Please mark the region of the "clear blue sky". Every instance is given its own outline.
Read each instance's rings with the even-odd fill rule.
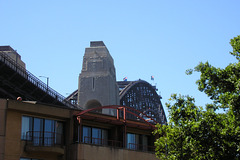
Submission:
[[[117,76],[117,80],[122,80],[125,76],[130,80],[142,79],[152,83],[150,79],[151,75],[155,76],[154,84],[156,84],[163,98],[161,103],[165,104],[173,93],[180,93],[186,95],[190,95],[196,98],[196,104],[202,106],[210,100],[202,93],[198,91],[195,82],[200,76],[196,73],[190,76],[185,75],[185,70],[194,67],[201,61],[208,61],[212,64],[218,67],[223,67],[236,60],[228,52],[232,50],[229,44],[230,39],[240,34],[240,0],[141,0],[123,0],[119,1],[113,0],[43,0],[39,1],[27,0],[0,0],[0,45],[9,45],[16,49],[26,64],[28,70],[36,76],[46,76],[50,77],[50,86],[61,94],[65,96],[78,88],[78,76],[81,71],[83,58],[85,47],[89,47],[90,41],[103,40],[114,59]],[[46,78],[41,80],[46,82]]]

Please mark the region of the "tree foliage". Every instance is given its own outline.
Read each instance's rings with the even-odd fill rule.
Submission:
[[[187,70],[186,74],[192,74],[193,71],[200,72],[200,78],[196,83],[200,91],[205,93],[213,100],[213,104],[207,104],[204,109],[195,105],[193,97],[173,94],[170,99],[170,101],[166,105],[169,111],[169,120],[168,125],[162,125],[158,124],[155,134],[159,133],[159,138],[155,141],[156,150],[156,154],[160,159],[185,160],[195,159],[204,160],[209,160],[240,159],[240,90],[240,35],[230,40],[233,51],[229,53],[237,58],[237,62],[229,65],[223,69],[212,66],[207,62],[205,63],[201,63],[194,68],[194,70]],[[216,112],[220,108],[227,110],[222,113]]]

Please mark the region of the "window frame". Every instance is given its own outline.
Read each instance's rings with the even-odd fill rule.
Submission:
[[[37,147],[38,145],[45,146],[50,146],[54,145],[59,144],[64,144],[64,141],[62,139],[63,136],[64,138],[64,130],[65,128],[64,121],[63,121],[52,119],[41,117],[26,115],[22,115],[21,124],[21,140],[29,141],[33,141],[33,145],[34,143]],[[23,119],[25,119],[28,118],[29,123],[29,127],[22,127],[27,125],[23,124],[28,122],[25,121],[24,123]],[[48,130],[49,128],[46,128],[46,125],[47,127],[49,123],[46,123],[48,122],[53,123],[49,125],[52,125],[49,129],[54,128],[50,131]],[[36,141],[33,140],[34,136],[39,137],[39,139],[40,140]],[[35,127],[37,123],[36,124],[36,120],[39,120],[40,124],[39,123],[39,127]],[[58,125],[62,126],[61,127],[61,131],[57,130]],[[45,140],[48,136],[50,138],[50,142],[49,140]],[[59,134],[61,135],[59,139]],[[29,129],[27,132],[27,128]],[[59,142],[60,139],[60,143]]]
[[[104,128],[93,127],[91,126],[84,125],[82,126],[81,135],[82,135],[81,138],[81,142],[84,143],[92,144],[97,145],[106,145],[108,144],[108,140],[109,130]],[[95,135],[93,138],[93,134],[94,130],[100,130],[100,137],[99,139],[99,134],[96,138]],[[88,136],[85,136],[84,135],[84,131],[85,133],[84,128],[89,129],[89,131]],[[86,138],[86,137],[87,137],[87,141]]]
[[[149,136],[144,134],[139,134],[135,133],[127,132],[126,137],[126,148],[132,150],[137,150],[148,151],[149,143]],[[131,138],[134,138],[130,140],[129,141],[130,136],[135,136]]]

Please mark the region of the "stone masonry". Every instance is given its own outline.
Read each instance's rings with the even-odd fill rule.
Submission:
[[[85,49],[85,53],[83,59],[82,70],[79,76],[78,95],[78,104],[85,109],[95,108],[95,107],[111,105],[119,105],[119,91],[118,86],[116,82],[116,76],[113,58],[111,56],[108,50],[103,41],[91,41],[89,47]],[[108,109],[104,109],[101,113],[114,115],[112,110]]]

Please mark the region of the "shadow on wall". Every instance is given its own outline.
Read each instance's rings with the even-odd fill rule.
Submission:
[[[89,109],[100,107],[102,106],[100,102],[94,99],[93,100],[89,100],[85,105],[86,110]],[[96,110],[96,112],[101,113],[102,113],[102,109],[100,110]]]

